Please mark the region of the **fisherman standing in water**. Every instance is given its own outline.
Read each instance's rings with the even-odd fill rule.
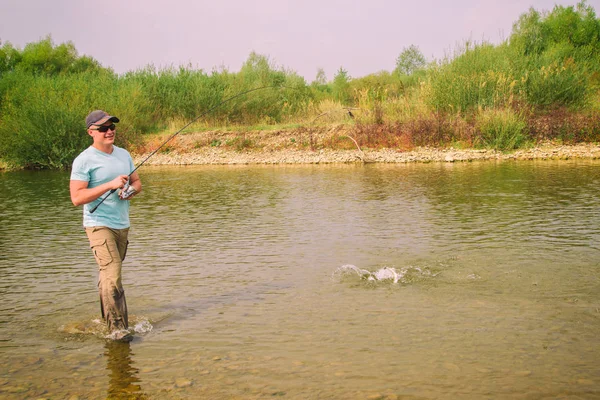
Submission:
[[[70,181],[70,197],[75,206],[83,205],[83,224],[99,269],[98,285],[102,316],[107,324],[111,338],[121,341],[130,341],[132,337],[128,330],[128,318],[126,300],[121,279],[122,262],[125,258],[128,244],[128,233],[130,225],[129,214],[129,199],[136,194],[141,192],[142,184],[137,172],[130,174],[135,168],[130,154],[125,150],[114,145],[116,127],[114,123],[118,123],[119,119],[101,110],[95,110],[86,117],[87,132],[93,139],[93,144],[77,156],[73,163]],[[94,209],[108,191],[122,189],[119,193],[112,192],[96,210]],[[131,188],[126,191],[127,183]]]

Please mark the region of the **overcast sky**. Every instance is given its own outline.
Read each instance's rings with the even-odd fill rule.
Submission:
[[[468,40],[498,43],[510,35],[513,23],[530,8],[550,11],[557,4],[565,6],[575,5],[577,0],[343,0],[172,0],[168,1],[150,0],[0,0],[0,40],[21,48],[50,34],[55,44],[72,41],[80,55],[88,55],[120,74],[152,64],[159,68],[191,64],[208,72],[221,66],[236,73],[252,51],[267,56],[277,66],[295,71],[311,83],[320,67],[324,70],[329,81],[342,66],[354,79],[384,70],[394,70],[396,59],[403,49],[413,44],[419,47],[428,60],[442,58]],[[588,0],[589,4],[600,14],[600,0]]]

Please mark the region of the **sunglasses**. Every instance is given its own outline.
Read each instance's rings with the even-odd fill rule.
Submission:
[[[99,126],[93,130],[96,130],[103,133],[107,132],[109,130],[114,130],[116,129],[116,125],[114,123],[108,126],[104,125]]]

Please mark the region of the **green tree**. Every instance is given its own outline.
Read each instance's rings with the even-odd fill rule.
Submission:
[[[92,71],[99,72],[103,71],[107,72],[112,73],[112,70],[108,69],[104,69],[99,62],[91,57],[87,56],[83,56],[76,59],[71,65],[69,69],[69,73],[77,73],[88,72]]]
[[[281,85],[285,80],[285,74],[283,71],[277,70],[276,66],[271,62],[267,56],[262,55],[252,52],[251,53],[246,61],[242,66],[240,71],[240,75],[248,84],[256,83],[259,85]]]
[[[348,104],[351,98],[349,88],[350,90],[350,81],[351,79],[347,71],[340,67],[334,77],[332,85],[332,89],[333,95],[335,99],[343,104]]]
[[[513,26],[513,31],[510,38],[511,45],[519,47],[522,53],[528,56],[539,55],[558,44],[567,44],[574,48],[589,47],[597,51],[600,47],[600,22],[596,17],[594,9],[582,1],[575,6],[566,7],[558,5],[549,13],[541,13],[532,8],[526,13],[520,16],[518,20]]]
[[[318,102],[326,98],[330,97],[332,90],[331,85],[328,84],[327,79],[325,72],[322,68],[317,69],[317,74],[314,80],[311,82],[310,87],[312,95],[317,102]]]
[[[540,54],[547,46],[547,27],[544,26],[542,22],[542,14],[531,7],[528,12],[520,16],[517,22],[513,23],[513,30],[510,39],[511,46],[519,47],[523,55],[531,55]]]
[[[88,56],[79,57],[77,50],[72,42],[66,42],[56,46],[53,42],[51,36],[47,37],[37,42],[27,44],[18,57],[12,57],[15,61],[13,67],[25,72],[40,75],[56,75],[70,73],[78,73],[91,71],[98,72],[103,71],[112,73],[112,70],[103,68],[100,63]]]
[[[2,73],[14,70],[15,66],[19,63],[22,57],[20,52],[12,46],[11,42],[5,42],[0,49],[0,77]]]
[[[318,86],[326,85],[327,84],[327,80],[325,72],[322,67],[317,70],[317,73],[315,79],[312,83],[313,85]]]
[[[547,26],[547,30],[550,42],[555,43],[567,42],[576,47],[591,45],[596,46],[600,43],[600,21],[597,19],[593,8],[583,1],[574,6],[565,7],[557,5],[543,23]]]
[[[400,55],[398,57],[396,61],[396,66],[395,70],[397,74],[404,75],[411,75],[416,71],[425,68],[427,62],[424,56],[418,47],[414,45],[412,45],[407,48],[404,48]]]
[[[26,72],[37,74],[43,74],[54,75],[68,71],[69,67],[73,64],[77,57],[77,52],[72,42],[65,43],[55,47],[50,36],[44,39],[34,43],[30,43],[26,45],[22,52],[22,59],[19,65],[20,69]]]

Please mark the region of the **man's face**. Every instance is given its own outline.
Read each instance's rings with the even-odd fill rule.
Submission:
[[[88,128],[88,132],[93,139],[95,144],[108,145],[114,143],[115,135],[115,131],[116,127],[114,123],[110,121],[108,121],[102,125],[93,125]]]

